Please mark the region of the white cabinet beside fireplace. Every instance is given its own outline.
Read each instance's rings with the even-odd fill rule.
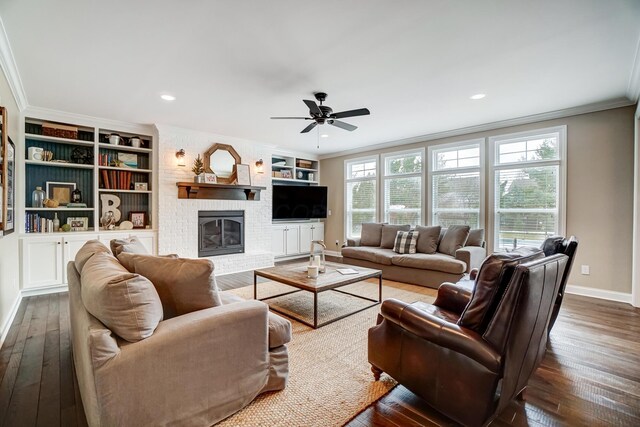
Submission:
[[[276,258],[292,257],[298,255],[309,253],[311,240],[324,240],[324,224],[319,222],[314,223],[280,223],[272,225],[272,252]]]

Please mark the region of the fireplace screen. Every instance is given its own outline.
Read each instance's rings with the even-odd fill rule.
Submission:
[[[198,212],[199,218],[198,241],[199,241],[198,256],[204,257],[244,252],[244,211],[202,211]]]

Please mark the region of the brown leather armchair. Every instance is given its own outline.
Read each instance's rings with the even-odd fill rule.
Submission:
[[[368,355],[376,380],[383,371],[424,399],[435,409],[459,423],[472,426],[484,425],[492,420],[525,388],[529,378],[539,365],[545,352],[548,324],[567,262],[566,255],[543,256],[542,250],[526,254],[516,253],[494,254],[486,259],[480,268],[472,298],[460,313],[456,300],[440,294],[434,305],[422,303],[408,304],[391,298],[383,302],[377,325],[369,330]]]

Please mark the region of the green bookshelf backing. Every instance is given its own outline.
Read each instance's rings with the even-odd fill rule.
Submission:
[[[82,192],[83,203],[86,203],[89,208],[94,207],[93,180],[93,169],[79,169],[47,166],[35,164],[26,164],[26,171],[25,204],[27,208],[32,207],[31,203],[32,199],[32,193],[38,185],[46,192],[46,182],[56,182],[75,183],[77,188]]]

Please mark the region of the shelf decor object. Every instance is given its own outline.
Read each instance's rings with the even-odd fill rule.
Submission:
[[[271,170],[272,180],[274,184],[289,185],[318,185],[319,164],[318,160],[314,160],[279,154],[272,154]]]
[[[227,144],[215,143],[204,153],[204,171],[208,173],[215,173],[217,177],[217,182],[221,184],[233,184],[237,179],[235,166],[242,163],[240,156],[232,146]]]

